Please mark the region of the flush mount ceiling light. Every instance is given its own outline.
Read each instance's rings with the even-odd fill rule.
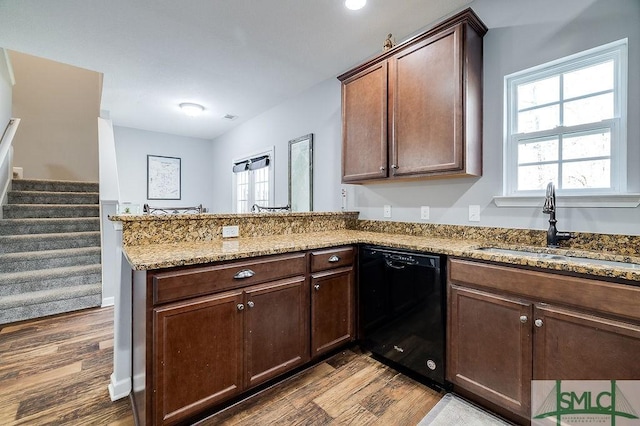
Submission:
[[[351,10],[358,10],[364,7],[366,3],[366,0],[345,0],[345,7],[346,7]]]
[[[201,115],[205,108],[201,105],[193,103],[181,103],[179,106],[186,115],[191,116],[196,116]]]

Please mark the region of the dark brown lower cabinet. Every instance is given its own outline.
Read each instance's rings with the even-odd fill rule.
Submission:
[[[549,306],[536,306],[534,317],[534,378],[540,380],[640,380],[640,326],[587,314],[581,312]]]
[[[307,280],[303,276],[245,289],[245,325],[246,387],[250,388],[309,361],[309,337],[308,291]]]
[[[320,355],[329,351],[354,339],[355,299],[355,287],[354,270],[353,266],[311,274],[311,327],[312,339],[311,344],[312,356]]]
[[[630,285],[612,283],[450,258],[448,292],[448,350],[447,379],[454,384],[454,389],[477,401],[520,423],[528,423],[530,416],[531,380],[640,380],[640,364],[637,360],[640,353],[640,313],[637,309],[640,288]]]
[[[210,296],[153,309],[153,345],[155,352],[153,367],[154,410],[155,424],[172,424],[187,419],[202,410],[237,394],[243,388],[243,313],[236,308],[242,303],[242,291]]]
[[[179,267],[150,271],[143,275],[134,275],[132,308],[133,342],[132,402],[137,424],[152,425],[188,424],[233,398],[309,362],[312,355],[326,352],[352,340],[355,303],[354,296],[354,249],[351,245],[312,252],[300,252],[187,267]],[[317,287],[312,301],[310,295],[312,278]],[[310,326],[313,309],[314,327]]]
[[[450,289],[449,315],[448,380],[488,400],[522,416],[528,416],[530,409],[530,385],[532,377],[532,346],[530,319],[532,304],[516,299],[452,285]]]
[[[153,371],[156,424],[171,424],[188,419],[199,412],[300,365],[309,360],[309,343],[308,286],[305,276],[292,278],[250,287],[236,291],[163,306],[153,310],[154,347],[156,354]]]

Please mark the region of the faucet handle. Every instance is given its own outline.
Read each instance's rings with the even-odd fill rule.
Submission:
[[[553,182],[549,182],[546,189],[546,194],[543,209],[543,213],[549,214],[555,211],[555,188]]]

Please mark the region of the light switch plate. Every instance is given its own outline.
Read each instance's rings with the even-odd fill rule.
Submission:
[[[429,206],[421,206],[420,215],[421,220],[429,220],[430,214],[430,210]]]
[[[391,205],[384,205],[383,212],[384,219],[385,218],[390,218],[392,217],[391,210]]]
[[[239,235],[239,228],[236,224],[235,226],[223,226],[222,229],[222,237],[225,238],[238,237]]]
[[[480,220],[480,206],[478,205],[469,205],[469,221],[472,222],[479,222]]]

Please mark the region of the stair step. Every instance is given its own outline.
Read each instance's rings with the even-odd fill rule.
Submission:
[[[11,189],[15,191],[38,191],[61,192],[99,192],[99,184],[95,182],[66,181],[62,180],[51,180],[29,179],[12,179]]]
[[[71,286],[85,285],[98,282],[101,282],[101,274],[102,269],[100,264],[91,264],[93,265],[74,266],[23,272],[3,273],[0,274],[0,297],[32,292],[42,290],[49,290]]]
[[[101,262],[101,251],[100,247],[85,247],[83,248],[53,250],[0,254],[0,273],[6,273],[46,269],[62,267],[98,264]]]
[[[79,232],[63,234],[38,234],[18,235],[0,236],[0,254],[7,253],[65,249],[96,246],[100,246],[100,232]]]
[[[100,306],[102,302],[102,279],[100,226],[99,185],[94,182],[61,181],[30,179],[14,179],[7,197],[8,204],[3,206],[0,228],[0,324],[4,324]]]
[[[101,284],[97,283],[91,284],[47,290],[43,290],[5,297],[0,300],[0,324],[5,324],[13,322],[79,310],[93,307],[97,307],[101,305]]]
[[[52,233],[62,233],[77,232],[96,231],[100,231],[100,219],[97,217],[84,217],[82,218],[38,218],[16,219],[6,219],[0,220],[0,236],[7,235],[41,234]]]
[[[95,204],[83,205],[66,205],[44,204],[11,204],[3,206],[3,217],[7,219],[28,218],[42,218],[87,217],[99,217],[99,205]]]
[[[86,204],[99,204],[99,193],[95,192],[57,192],[35,191],[15,191],[8,191],[8,204],[64,204],[77,205]]]

